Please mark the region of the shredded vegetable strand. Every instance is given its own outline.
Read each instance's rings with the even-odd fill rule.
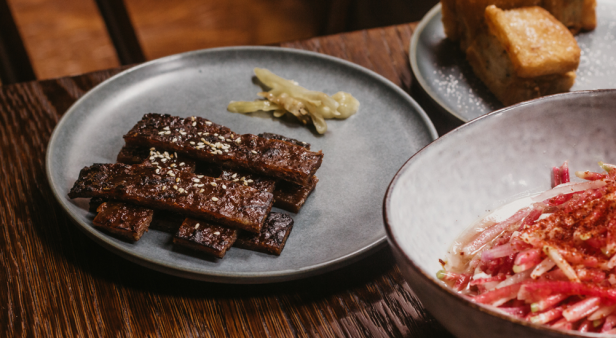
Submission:
[[[555,308],[547,311],[543,313],[533,316],[530,317],[530,321],[534,323],[543,324],[550,322],[559,318],[562,317],[563,309],[563,308],[558,307],[560,308]]]
[[[606,176],[608,175],[599,173],[587,171],[575,171],[575,176],[585,180],[592,180],[590,181],[598,180],[602,180],[608,177]]]
[[[580,281],[575,271],[556,249],[550,246],[544,246],[544,251],[555,263],[565,274],[570,280],[579,283]]]
[[[514,262],[513,268],[513,272],[518,273],[532,268],[538,265],[542,260],[541,253],[541,249],[535,248],[531,248],[519,253],[516,258]]]
[[[516,251],[512,244],[508,243],[503,245],[495,247],[489,250],[484,251],[481,255],[482,262],[483,261],[487,261],[502,257],[505,257],[510,255],[516,252]]]
[[[540,263],[535,267],[531,274],[531,278],[536,279],[553,268],[556,264],[551,258],[547,257]]]
[[[608,305],[600,307],[597,311],[588,316],[588,320],[595,321],[595,320],[599,320],[605,318],[611,314],[616,308],[616,305]]]
[[[527,280],[530,275],[530,271],[523,271],[525,272],[518,273],[509,277],[495,287],[498,288],[502,288],[511,285],[519,283],[525,280]]]
[[[567,308],[562,314],[566,319],[570,322],[576,321],[585,317],[599,309],[601,301],[599,297],[591,297],[574,304]]]
[[[611,315],[606,318],[606,319],[603,326],[602,327],[601,332],[604,333],[610,332],[616,325],[616,315]]]
[[[560,168],[560,180],[561,184],[569,183],[570,181],[570,176],[569,172],[568,163],[566,160]]]
[[[537,302],[531,304],[531,310],[533,313],[547,310],[556,305],[564,300],[570,296],[560,294],[556,294],[556,295],[549,296]]]
[[[586,181],[588,182],[570,183],[562,184],[546,192],[532,198],[533,201],[536,202],[545,201],[549,199],[557,196],[560,194],[567,194],[575,192],[578,192],[590,189],[595,189],[603,187],[606,185],[606,181]]]
[[[553,167],[552,170],[552,188],[553,188],[561,184],[562,183],[561,180],[560,168],[556,167]]]
[[[532,209],[530,208],[525,208],[517,212],[505,221],[496,224],[486,230],[476,239],[471,243],[464,247],[462,251],[466,254],[473,253],[482,247],[500,234],[507,229],[512,225],[518,223],[528,215]]]
[[[610,269],[614,269],[612,268],[616,267],[616,254],[614,255],[610,258],[610,259],[607,264],[607,267]]]

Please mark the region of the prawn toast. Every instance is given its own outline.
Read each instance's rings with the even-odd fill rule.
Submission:
[[[485,11],[485,17],[491,34],[495,36],[508,54],[518,76],[524,78],[533,78],[546,75],[561,74],[576,70],[580,61],[581,51],[575,39],[569,30],[546,10],[537,6],[503,10],[492,5],[487,7]]]
[[[472,67],[474,72],[486,85],[491,91],[503,104],[508,105],[542,96],[566,91],[573,86],[576,77],[575,72],[569,72],[562,74],[556,74],[541,76],[533,78],[523,78],[517,75],[513,64],[506,51],[495,36],[487,33],[484,33],[477,37],[467,51],[467,60]]]
[[[596,29],[596,0],[543,0],[542,6],[552,14],[555,18],[561,22],[574,34],[582,30],[586,31]]]
[[[168,115],[152,114],[146,114],[124,137],[126,144],[130,146],[153,147],[165,149],[226,168],[241,171],[246,171],[265,176],[292,182],[303,185],[307,183],[321,165],[323,155],[321,151],[314,152],[291,143],[275,139],[268,139],[250,134],[239,135],[228,128],[199,117],[182,118]]]
[[[447,38],[453,41],[459,41],[463,52],[470,46],[477,35],[486,30],[486,24],[484,18],[485,7],[492,5],[505,10],[524,7],[541,6],[551,13],[555,18],[561,22],[574,34],[581,30],[588,31],[596,28],[596,0],[441,0],[442,8],[442,21]]]
[[[442,0],[442,19],[446,36],[451,40],[459,43],[475,73],[505,106],[538,97],[567,91],[574,85],[575,73],[580,61],[581,52],[573,35],[581,30],[593,30],[596,26],[596,0]]]
[[[210,221],[230,227],[258,233],[272,206],[273,194],[235,183],[185,172],[174,168],[162,170],[156,167],[140,166],[132,166],[119,164],[96,164],[82,169],[77,180],[69,193],[69,197],[99,197],[117,200],[155,209],[161,209],[180,213],[187,216]]]
[[[486,29],[486,25],[484,16],[485,8],[491,4],[503,9],[507,9],[540,5],[542,0],[441,0],[442,8],[444,29],[447,36],[451,41],[460,41],[461,50],[465,51],[470,46],[477,35]]]

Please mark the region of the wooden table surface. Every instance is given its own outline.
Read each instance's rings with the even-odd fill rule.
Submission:
[[[0,324],[0,337],[294,337],[450,337],[449,333],[425,310],[403,279],[388,248],[343,269],[298,281],[264,285],[226,285],[182,279],[156,272],[127,261],[104,249],[76,229],[54,198],[45,176],[45,150],[52,131],[63,114],[78,98],[102,81],[123,70],[119,68],[76,76],[0,87]],[[315,51],[349,60],[383,75],[412,95],[427,111],[441,134],[460,124],[438,109],[414,83],[408,59],[408,47],[416,24],[406,24],[279,44],[284,47]]]

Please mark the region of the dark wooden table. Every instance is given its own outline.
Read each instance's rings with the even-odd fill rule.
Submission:
[[[76,76],[0,87],[0,337],[313,337],[446,337],[450,336],[423,307],[403,279],[388,248],[343,269],[303,280],[265,285],[226,285],[187,280],[159,273],[131,263],[107,251],[78,231],[54,199],[45,175],[45,150],[53,128],[66,110],[81,96],[99,83],[122,70],[118,68]],[[416,24],[407,24],[279,44],[283,47],[310,50],[346,59],[378,72],[411,94],[427,111],[441,134],[460,124],[438,109],[414,83],[408,59],[409,42]]]

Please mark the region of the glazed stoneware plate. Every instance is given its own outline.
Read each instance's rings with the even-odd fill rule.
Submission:
[[[413,71],[421,86],[435,102],[451,114],[464,122],[468,121],[502,107],[502,105],[474,74],[464,55],[457,44],[446,39],[441,19],[441,6],[439,3],[423,18],[412,37],[410,49],[410,60]],[[594,31],[580,33],[575,36],[582,53],[575,83],[570,91],[616,88],[616,0],[597,0],[597,27]]]
[[[76,102],[58,124],[49,143],[47,155],[47,172],[50,184],[58,200],[82,231],[109,250],[142,265],[174,275],[209,281],[239,283],[263,283],[295,279],[335,269],[367,255],[386,243],[382,222],[381,204],[388,182],[407,158],[437,137],[434,127],[423,111],[407,94],[381,76],[354,64],[335,58],[310,52],[270,47],[235,47],[197,51],[165,58],[144,64],[121,73],[99,85]],[[113,162],[124,143],[122,136],[147,112],[185,116],[200,116],[226,126],[239,133],[273,132],[311,143],[313,150],[323,150],[324,162],[316,174],[321,179],[299,214],[291,214],[296,223],[280,257],[241,249],[232,248],[223,260],[211,259],[174,248],[170,234],[150,229],[135,245],[119,240],[92,227],[93,214],[88,213],[88,199],[71,200],[66,196],[82,168],[91,164]],[[265,113],[246,116],[225,111],[229,102],[235,100],[256,100],[261,89],[254,81],[254,67],[266,68],[283,77],[295,80],[307,88],[333,94],[339,91],[349,92],[360,100],[361,106],[357,114],[346,120],[327,121],[329,129],[325,135],[319,135],[292,120],[276,119]]]
[[[451,332],[458,337],[489,337],[493,338],[534,337],[597,337],[597,334],[560,331],[506,316],[460,296],[438,280],[435,274],[442,268],[438,259],[446,259],[446,254],[456,238],[489,212],[510,202],[551,189],[551,168],[569,160],[571,171],[583,170],[601,171],[596,162],[603,160],[608,163],[616,162],[616,113],[616,90],[584,91],[554,95],[508,107],[476,119],[446,134],[417,153],[404,164],[389,186],[384,202],[385,220],[389,240],[403,275],[425,307]],[[582,181],[574,176],[571,181]]]

